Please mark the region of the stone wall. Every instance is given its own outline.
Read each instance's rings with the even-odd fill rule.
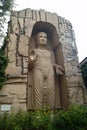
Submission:
[[[47,22],[51,24],[56,28],[57,34],[59,38],[59,42],[61,43],[62,48],[62,52],[63,56],[65,73],[67,86],[67,94],[69,102],[70,103],[78,103],[82,104],[84,103],[83,90],[83,84],[81,72],[79,66],[78,58],[77,53],[78,53],[77,50],[75,41],[75,37],[72,25],[69,21],[64,18],[59,16],[55,13],[46,12],[43,10],[38,10],[24,9],[26,10],[17,11],[13,11],[9,22],[8,31],[8,42],[6,48],[6,52],[8,56],[9,60],[9,62],[6,72],[8,79],[5,85],[0,92],[0,101],[1,111],[17,111],[20,109],[27,110],[26,99],[27,99],[27,95],[28,75],[28,56],[29,44],[29,39],[31,36],[32,31],[34,24],[38,22],[39,21]]]
[[[62,48],[64,59],[64,63],[66,75],[67,84],[69,100],[71,103],[75,103],[80,102],[78,103],[83,103],[83,90],[82,85],[83,87],[83,81],[80,68],[79,67],[79,63],[77,53],[78,55],[78,53],[75,40],[75,36],[71,23],[63,18],[59,17],[58,22],[59,20],[58,24],[59,22],[59,38],[62,44]]]

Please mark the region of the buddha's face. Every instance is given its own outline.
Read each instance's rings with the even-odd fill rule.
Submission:
[[[37,45],[46,45],[47,43],[47,34],[44,32],[39,32],[36,37],[37,41]]]

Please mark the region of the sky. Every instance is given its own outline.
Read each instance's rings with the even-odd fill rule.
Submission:
[[[28,8],[35,9],[35,10],[44,9],[46,11],[48,11],[52,13],[58,13],[56,14],[62,17],[63,17],[68,20],[72,23],[73,29],[75,33],[76,43],[78,51],[78,55],[79,61],[80,63],[86,56],[87,58],[87,50],[86,46],[87,42],[87,13],[86,15],[87,10],[87,6],[86,2],[87,0],[15,0],[15,5],[14,10],[20,10]]]

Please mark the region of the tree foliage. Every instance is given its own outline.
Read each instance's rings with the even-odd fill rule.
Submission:
[[[4,84],[6,80],[5,70],[8,62],[8,59],[4,52],[0,49],[0,90]]]
[[[9,13],[9,11],[10,13],[14,4],[14,0],[0,0],[0,41],[1,43],[5,33],[5,25],[7,21],[7,18],[6,17]]]
[[[7,18],[5,17],[11,14],[10,13],[14,4],[14,0],[0,0],[0,46],[2,43],[2,47],[0,49],[0,90],[4,84],[6,80],[5,70],[7,66],[8,60],[8,58],[5,54],[6,39],[6,38],[3,38],[6,36],[4,36],[6,28],[5,30],[6,26],[7,19],[6,21]],[[4,41],[2,40],[4,39]]]
[[[83,79],[86,87],[87,89],[87,63],[85,63],[81,68]]]
[[[0,90],[2,88],[7,78],[6,79],[5,70],[6,69],[8,62],[8,58],[5,53],[6,39],[5,37],[3,45],[0,49]]]
[[[87,76],[87,63],[85,64],[81,67],[81,70],[83,74],[83,76]]]
[[[14,0],[0,0],[0,16],[1,16],[5,15],[7,11],[11,11],[14,3]]]

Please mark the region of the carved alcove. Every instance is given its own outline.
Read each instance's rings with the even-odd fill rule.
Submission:
[[[35,35],[39,32],[46,32],[48,37],[47,48],[49,50],[53,53],[53,57],[55,61],[55,63],[60,65],[63,66],[64,69],[64,63],[62,51],[62,46],[60,42],[59,41],[58,35],[55,27],[51,23],[45,22],[40,21],[40,22],[35,23],[32,30],[31,36],[29,42],[29,50],[37,48],[37,45],[35,43]],[[55,79],[56,83],[55,81],[56,87],[56,98],[55,109],[65,108],[66,107],[68,103],[67,90],[66,81],[65,74],[57,76],[55,72]],[[27,107],[28,109],[32,109],[32,107],[34,103],[34,92],[33,77],[33,72],[30,70],[29,69],[28,76],[28,84],[27,99]]]

